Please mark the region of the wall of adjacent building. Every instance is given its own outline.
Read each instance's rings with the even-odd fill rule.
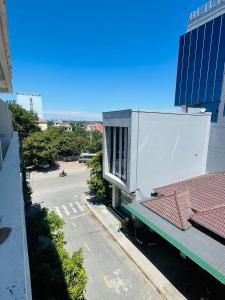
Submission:
[[[135,192],[140,198],[150,196],[153,189],[159,186],[172,183],[192,177],[204,174],[206,170],[207,155],[211,121],[211,114],[189,114],[131,111],[127,111],[104,113],[103,120],[105,126],[119,127],[128,126],[128,144],[127,167],[127,180],[125,183],[119,178],[109,172],[108,166],[110,158],[110,146],[104,137],[104,170],[103,174],[104,178],[123,191],[130,193]]]
[[[0,137],[1,149],[2,153],[1,154],[4,159],[8,147],[10,142],[12,133],[13,131],[12,127],[11,114],[8,108],[8,107],[7,103],[6,103],[1,100],[0,101]]]
[[[10,142],[0,173],[0,219],[0,227],[8,227],[12,230],[9,236],[0,246],[0,298],[5,300],[12,299],[12,291],[14,299],[24,299],[28,300],[32,299],[31,294],[31,288],[28,255],[24,210],[24,205],[20,171],[19,146],[17,133],[14,133]]]
[[[134,112],[134,117],[132,123],[132,138],[134,142],[131,150],[132,156],[130,163],[133,169],[133,177],[131,181],[131,188],[139,189],[142,196],[149,196],[153,189],[159,186],[168,184],[200,175],[205,173],[206,169],[209,136],[210,130],[210,114],[188,114],[142,113]]]

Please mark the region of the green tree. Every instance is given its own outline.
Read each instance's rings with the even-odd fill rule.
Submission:
[[[83,265],[83,260],[82,251],[80,250],[73,252],[71,256],[64,248],[64,234],[62,230],[64,222],[59,216],[45,208],[41,209],[40,206],[35,205],[30,208],[30,211],[26,219],[27,223],[27,229],[29,253],[33,299],[52,299],[59,300],[63,299],[67,300],[79,300],[84,299],[84,293],[87,282],[87,275]]]
[[[58,151],[59,155],[67,156],[78,155],[80,154],[80,146],[75,134],[71,132],[65,132],[59,136],[58,139],[59,147]]]
[[[102,151],[103,143],[103,134],[100,132],[96,130],[95,131],[89,132],[89,139],[88,152],[92,153],[96,153],[100,151]]]
[[[90,178],[88,181],[88,185],[91,193],[97,198],[102,201],[107,201],[111,199],[111,190],[108,182],[104,179],[102,175],[103,171],[103,166],[102,159],[103,161],[103,156],[102,152],[98,152],[97,154],[91,161],[87,162],[87,166],[89,167],[90,171]]]
[[[12,118],[13,126],[15,131],[19,131],[23,133],[29,133],[37,131],[40,131],[40,128],[34,122],[38,120],[38,116],[35,114],[26,110],[21,106],[13,101],[9,101],[11,102],[8,102],[9,108],[12,114]]]
[[[58,133],[55,131],[48,130],[50,131],[47,131],[35,132],[26,138],[23,142],[23,153],[26,167],[27,166],[32,166],[32,165],[36,166],[42,163],[47,162],[50,164],[54,164],[57,154],[58,156],[58,151],[59,145],[57,135],[58,137]]]

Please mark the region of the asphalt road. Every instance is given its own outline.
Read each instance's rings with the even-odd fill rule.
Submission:
[[[81,195],[88,190],[86,182],[89,174],[85,166],[78,166],[74,169],[68,169],[64,166],[65,171],[69,174],[63,178],[58,177],[59,171],[47,173],[31,173],[31,183],[33,191],[33,202],[38,202],[59,214],[65,221],[65,238],[67,242],[66,247],[71,252],[82,247],[84,258],[84,265],[88,274],[88,282],[86,296],[86,300],[99,300],[124,299],[141,300],[160,299],[157,293],[151,287],[142,273],[138,268],[122,250],[120,247],[92,214],[81,199]]]

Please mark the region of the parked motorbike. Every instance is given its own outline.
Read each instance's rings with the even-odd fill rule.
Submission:
[[[67,173],[63,171],[59,174],[60,177],[64,177],[67,176]]]

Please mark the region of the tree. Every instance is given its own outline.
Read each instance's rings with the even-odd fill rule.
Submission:
[[[90,135],[89,139],[88,152],[92,153],[96,153],[100,151],[102,151],[103,141],[103,134],[97,130],[93,131],[88,134]]]
[[[23,153],[26,167],[27,166],[32,166],[32,165],[36,166],[42,163],[46,162],[50,164],[54,164],[56,157],[58,154],[58,148],[59,146],[57,136],[57,132],[49,130],[50,131],[47,131],[35,132],[26,138],[23,142]]]
[[[74,133],[69,132],[65,132],[59,136],[58,139],[59,146],[58,153],[59,155],[66,156],[79,155],[80,153],[80,146],[78,140],[76,139],[76,135],[74,135]]]
[[[40,131],[40,128],[34,122],[38,120],[38,116],[35,114],[26,110],[21,106],[13,101],[11,101],[7,103],[12,114],[12,118],[13,126],[15,131],[19,131],[23,133],[31,133],[36,131]]]
[[[111,190],[108,182],[104,179],[102,175],[103,171],[103,166],[102,159],[103,161],[103,156],[102,152],[98,152],[97,154],[91,161],[87,162],[87,166],[89,167],[90,171],[90,179],[88,180],[88,184],[90,191],[94,196],[100,200],[105,201],[110,200],[111,198]]]
[[[52,299],[59,300],[63,299],[74,300],[84,299],[84,293],[87,282],[87,275],[83,265],[83,258],[82,251],[80,250],[73,252],[71,256],[64,248],[64,234],[62,230],[64,222],[58,215],[53,212],[49,212],[46,208],[41,209],[41,207],[37,205],[33,205],[30,209],[30,211],[26,218],[28,242],[30,267],[31,272],[32,292],[33,299]]]

